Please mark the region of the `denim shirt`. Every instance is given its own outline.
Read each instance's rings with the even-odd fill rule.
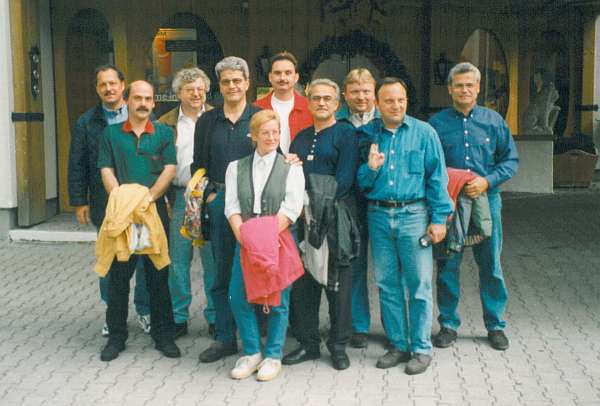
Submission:
[[[366,125],[359,128],[361,156],[363,164],[359,167],[357,178],[359,186],[368,200],[406,201],[418,199],[425,199],[431,213],[431,222],[435,224],[445,224],[447,217],[452,213],[453,207],[447,189],[448,180],[442,148],[436,133],[430,125],[407,115],[404,119],[402,124],[394,133],[384,128],[382,120],[377,119]],[[379,151],[384,153],[385,159],[383,165],[377,170],[370,169],[367,164],[369,147],[373,143],[379,144]]]
[[[499,185],[513,177],[518,168],[518,153],[509,129],[504,119],[496,112],[490,109],[476,105],[467,117],[453,108],[445,109],[432,117],[428,122],[436,129],[444,150],[445,157],[448,167],[469,170],[485,178],[489,184],[489,192],[494,193]]]

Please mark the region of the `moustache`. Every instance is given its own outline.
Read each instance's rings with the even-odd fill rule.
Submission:
[[[140,107],[137,109],[135,110],[139,112],[140,111],[149,112],[149,109],[148,109],[144,107]]]

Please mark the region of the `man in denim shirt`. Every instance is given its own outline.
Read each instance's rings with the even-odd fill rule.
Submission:
[[[383,120],[375,120],[360,128],[362,150],[369,149],[368,161],[362,164],[358,171],[358,184],[368,200],[368,227],[372,250],[376,281],[380,291],[380,301],[386,333],[392,345],[389,351],[378,360],[377,368],[390,368],[402,362],[408,362],[404,371],[408,374],[419,374],[427,369],[431,361],[432,346],[430,337],[433,311],[432,286],[433,263],[431,245],[421,246],[420,237],[428,236],[434,244],[445,238],[447,217],[452,213],[452,204],[447,191],[448,181],[442,147],[434,130],[430,125],[405,114],[408,102],[405,82],[396,78],[385,78],[376,89],[377,103]]]
[[[498,350],[507,350],[509,342],[503,331],[506,325],[503,316],[507,301],[508,295],[501,268],[500,259],[502,244],[501,199],[498,186],[508,180],[516,173],[518,165],[518,154],[508,126],[502,117],[494,111],[477,105],[477,98],[480,88],[480,71],[471,63],[462,63],[455,66],[450,72],[448,80],[448,89],[453,101],[453,107],[444,110],[432,117],[430,123],[437,131],[444,149],[445,157],[448,167],[465,169],[478,175],[475,179],[469,182],[463,190],[469,197],[474,198],[487,191],[492,219],[492,237],[473,247],[473,254],[479,268],[480,286],[480,293],[483,309],[485,326],[488,331],[488,338],[492,347]],[[456,340],[460,320],[457,309],[460,295],[459,270],[463,253],[457,253],[449,259],[438,262],[437,290],[440,330],[433,340],[435,347],[446,348],[453,344]]]

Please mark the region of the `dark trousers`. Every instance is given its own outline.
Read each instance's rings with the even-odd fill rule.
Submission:
[[[327,341],[327,347],[331,353],[340,351],[344,351],[352,333],[352,317],[351,313],[352,295],[352,270],[349,266],[339,270],[339,290],[335,292],[327,289],[316,281],[308,271],[293,284],[292,294],[296,313],[297,339],[306,350],[312,352],[318,351],[320,343],[319,324],[319,311],[322,291],[324,288],[329,306],[330,330],[329,337]],[[330,267],[334,265],[330,263]]]
[[[109,280],[108,287],[108,304],[106,312],[106,319],[110,334],[110,340],[124,343],[128,337],[127,324],[130,284],[130,280],[135,270],[140,255],[132,255],[128,262],[120,262],[115,259],[112,264],[108,276]],[[174,323],[171,299],[168,286],[168,266],[158,271],[148,256],[142,255],[147,288],[149,294],[151,325],[151,335],[155,342],[174,341]],[[164,200],[157,200],[157,209],[167,236],[168,224],[168,217]]]
[[[210,232],[211,244],[215,261],[216,274],[211,292],[215,308],[215,339],[220,342],[225,343],[231,343],[236,341],[235,332],[235,323],[229,300],[229,287],[231,279],[233,259],[236,241],[229,224],[224,214],[225,198],[224,190],[219,190],[214,200],[207,204],[210,220]]]

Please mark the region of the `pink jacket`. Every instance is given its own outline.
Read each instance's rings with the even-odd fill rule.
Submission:
[[[289,286],[305,272],[294,240],[288,228],[278,234],[278,220],[276,216],[267,216],[248,219],[240,228],[241,240],[240,258],[248,303],[260,304],[271,306],[279,306],[281,302],[280,292]]]

